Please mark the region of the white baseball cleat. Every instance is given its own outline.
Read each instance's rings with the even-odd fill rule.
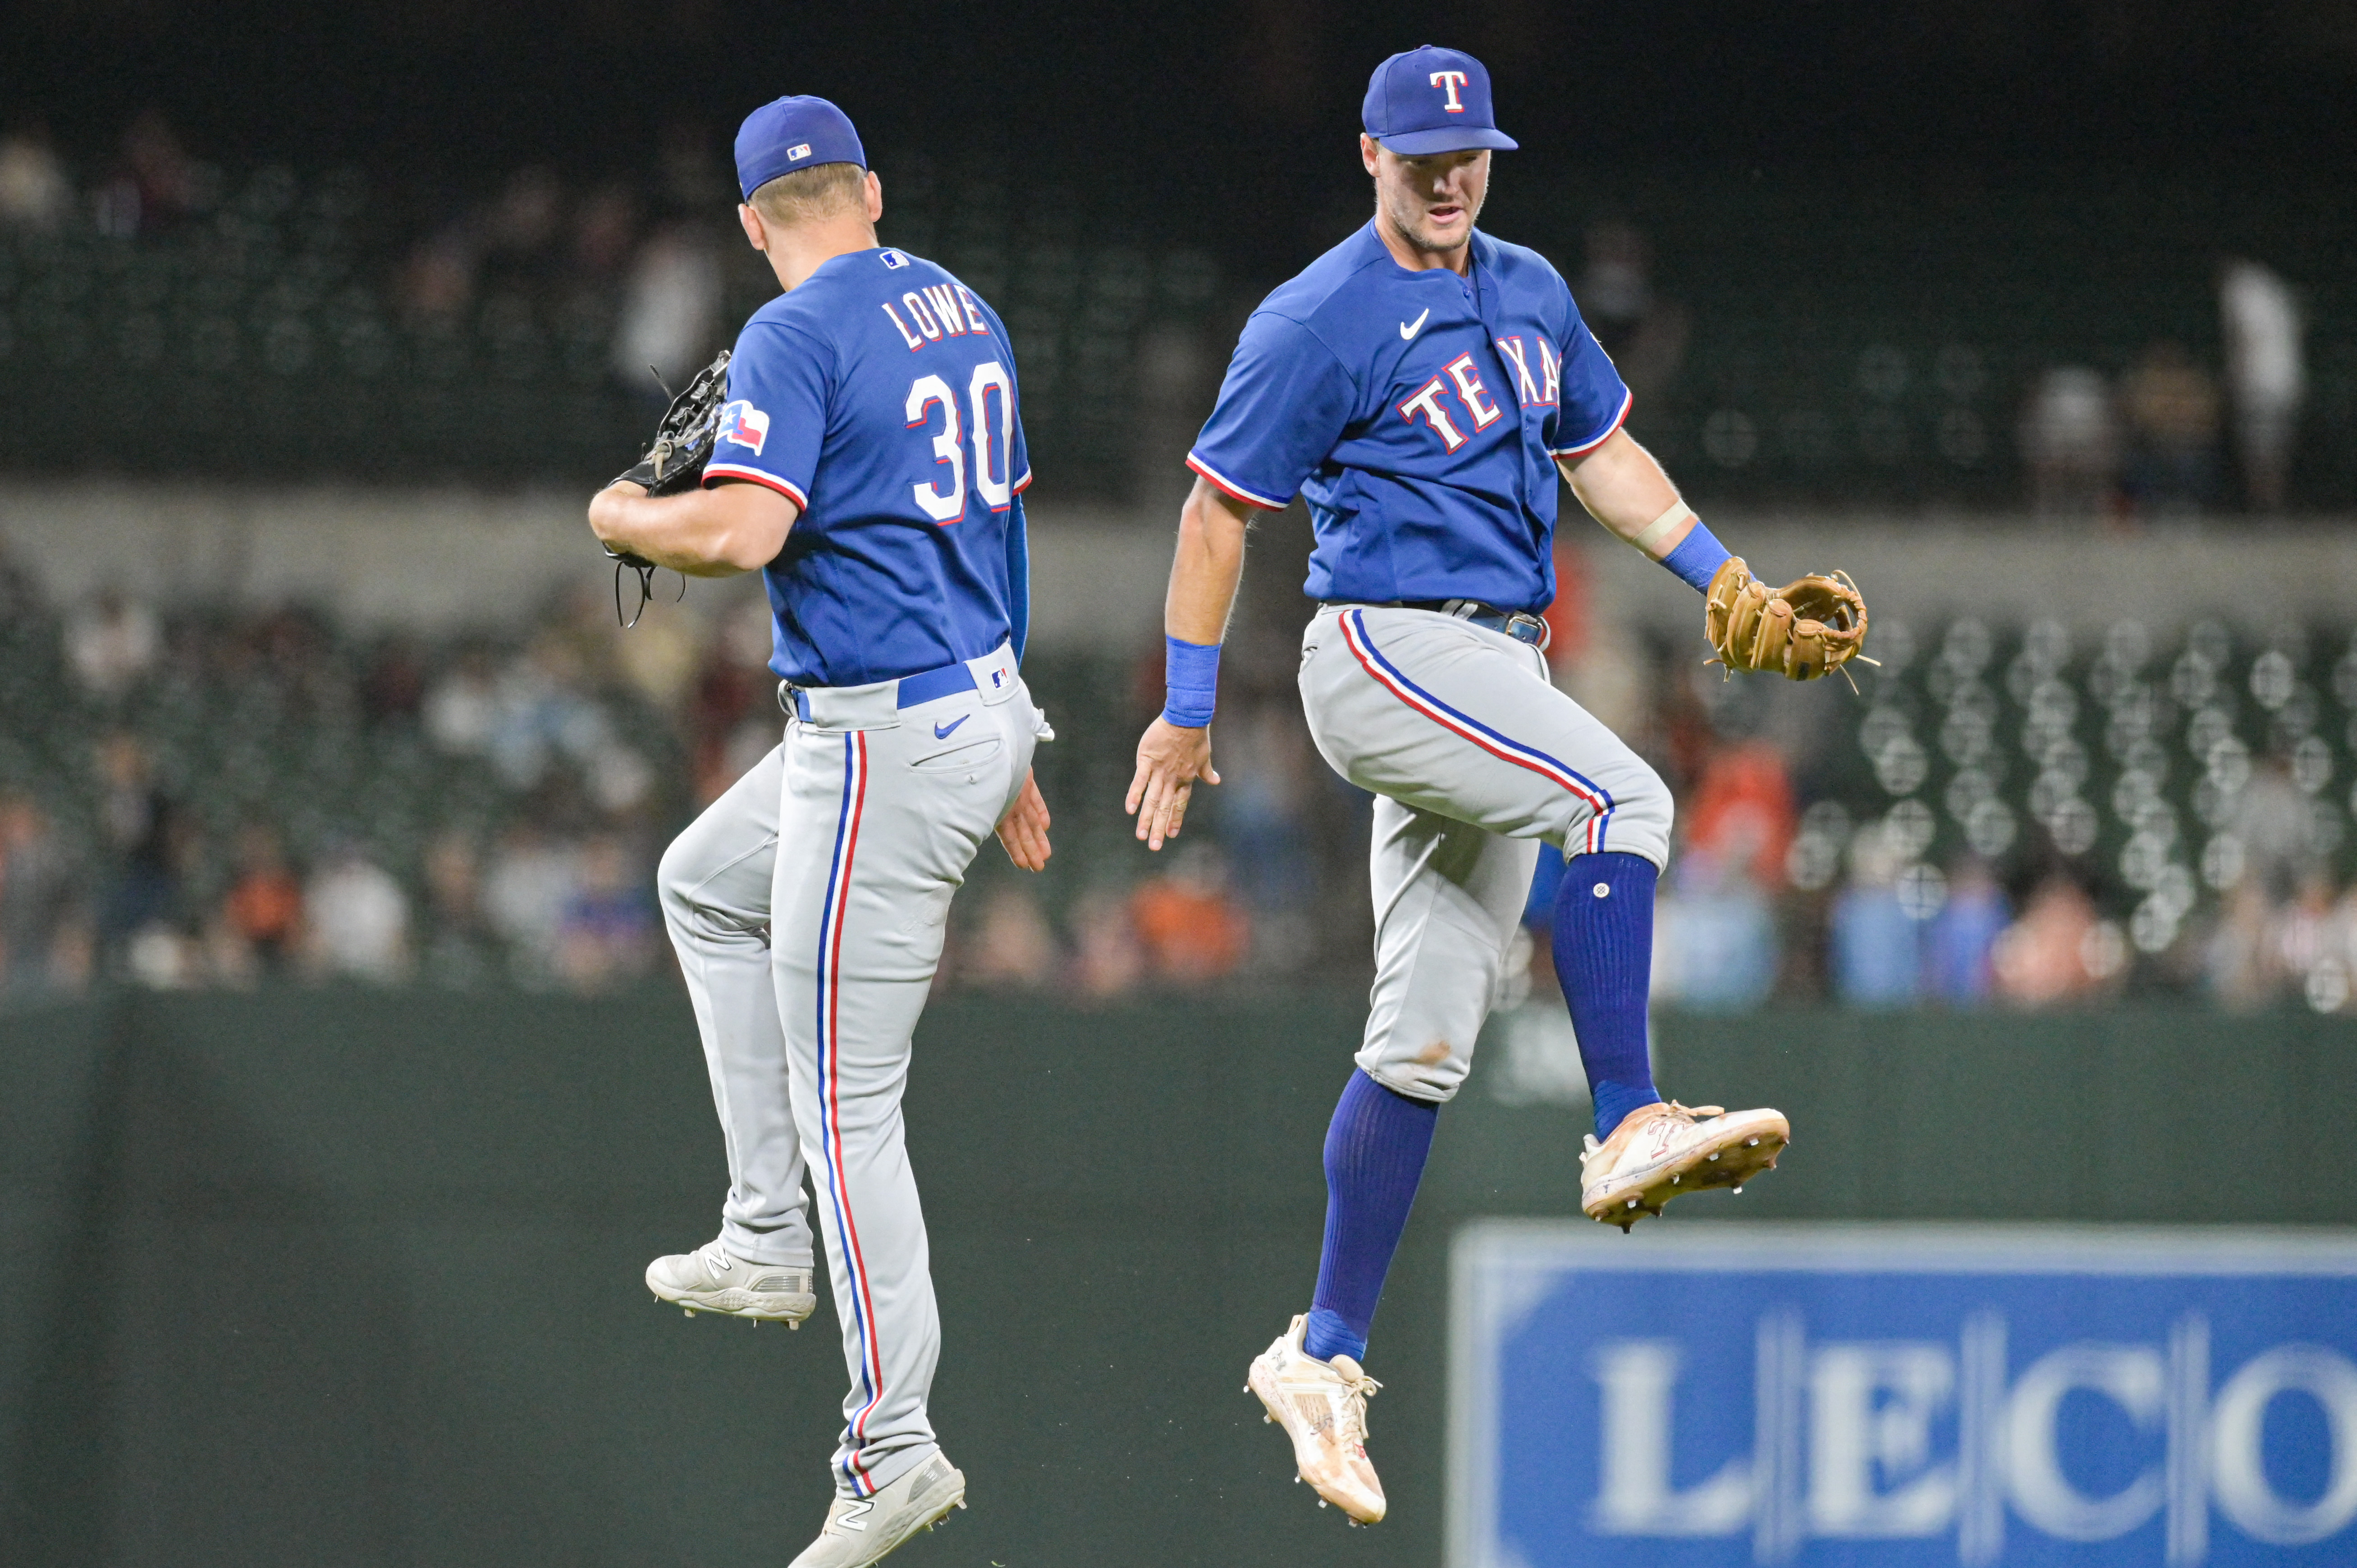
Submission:
[[[816,1304],[813,1266],[759,1264],[732,1256],[717,1239],[693,1252],[659,1257],[648,1266],[644,1282],[658,1299],[683,1306],[690,1316],[699,1311],[742,1317],[754,1322],[782,1321],[791,1329],[813,1312]]]
[[[964,1509],[965,1477],[939,1452],[866,1499],[835,1498],[819,1537],[791,1562],[790,1568],[867,1568],[921,1530],[931,1530],[954,1509]]]
[[[1293,1444],[1299,1477],[1310,1484],[1323,1500],[1340,1508],[1354,1524],[1377,1522],[1385,1516],[1386,1502],[1380,1480],[1365,1451],[1365,1402],[1380,1387],[1351,1357],[1336,1357],[1329,1362],[1308,1357],[1301,1348],[1307,1316],[1296,1316],[1286,1331],[1250,1365],[1247,1391],[1258,1396],[1268,1412],[1267,1419],[1282,1424]]]
[[[1601,1144],[1589,1134],[1583,1155],[1582,1209],[1588,1218],[1629,1230],[1641,1218],[1657,1214],[1672,1197],[1723,1186],[1739,1190],[1746,1180],[1773,1166],[1791,1138],[1788,1121],[1779,1111],[1764,1109],[1728,1112],[1715,1105],[1690,1109],[1673,1101],[1654,1103],[1630,1112]]]

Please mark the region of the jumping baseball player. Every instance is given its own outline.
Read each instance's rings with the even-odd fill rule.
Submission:
[[[1365,1453],[1366,1337],[1430,1146],[1437,1111],[1461,1085],[1544,843],[1569,857],[1553,926],[1554,955],[1592,1090],[1596,1127],[1583,1157],[1583,1211],[1623,1228],[1680,1193],[1740,1182],[1772,1163],[1789,1137],[1781,1114],[1665,1104],[1650,1078],[1646,1011],[1656,877],[1668,852],[1673,802],[1661,779],[1628,746],[1549,682],[1544,657],[1559,472],[1598,522],[1712,597],[1711,624],[1741,623],[1721,655],[1738,667],[1824,670],[1828,628],[1769,595],[1693,515],[1658,464],[1622,430],[1631,395],[1587,329],[1561,275],[1540,255],[1477,231],[1493,152],[1516,146],[1495,127],[1488,72],[1468,54],[1428,47],[1391,57],[1374,73],[1364,102],[1361,158],[1375,187],[1373,220],[1268,297],[1244,327],[1216,408],[1187,461],[1199,478],[1184,508],[1167,602],[1168,706],[1143,736],[1127,804],[1150,848],[1178,833],[1194,781],[1216,784],[1210,743],[1217,667],[1253,513],[1306,499],[1316,532],[1306,591],[1319,606],[1304,637],[1299,684],[1312,737],[1336,772],[1377,796],[1371,861],[1377,971],[1364,1037],[1324,1145],[1329,1199],[1313,1305],[1251,1364],[1248,1385],[1291,1436],[1300,1475],[1358,1523],[1382,1519],[1385,1497]]]
[[[700,487],[672,496],[618,481],[592,500],[590,523],[611,550],[695,575],[765,573],[785,722],[783,742],[683,832],[662,860],[659,891],[706,1053],[731,1181],[716,1240],[650,1265],[649,1288],[685,1308],[795,1325],[814,1309],[813,1243],[801,1186],[812,1171],[851,1385],[834,1466],[836,1500],[795,1568],[863,1568],[963,1503],[964,1479],[937,1445],[926,1406],[940,1342],[925,1230],[903,1140],[900,1103],[916,1023],[941,956],[946,911],[972,858],[995,831],[1018,865],[1037,871],[1047,862],[1049,816],[1029,774],[1035,740],[1049,734],[1018,672],[1028,608],[1023,492],[1030,479],[1009,338],[991,307],[942,267],[877,242],[881,189],[848,118],[823,99],[789,96],[750,114],[736,140],[743,228],[786,292],[753,314],[735,346]]]

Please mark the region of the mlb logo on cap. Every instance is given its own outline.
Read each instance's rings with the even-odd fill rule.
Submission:
[[[780,98],[755,110],[740,125],[734,148],[741,194],[748,200],[759,187],[784,174],[838,161],[866,166],[865,152],[851,122],[838,106],[820,97],[803,95]]]
[[[1519,145],[1496,128],[1489,74],[1480,61],[1461,51],[1427,46],[1389,57],[1372,74],[1361,113],[1365,133],[1395,154],[1410,156],[1480,148],[1512,150]]]

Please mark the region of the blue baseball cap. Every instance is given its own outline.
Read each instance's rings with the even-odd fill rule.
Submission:
[[[866,167],[863,146],[849,118],[833,102],[813,95],[783,96],[757,109],[743,121],[735,142],[735,157],[742,194],[748,200],[760,186],[782,175],[825,163],[850,163]]]
[[[1411,156],[1478,148],[1514,150],[1519,145],[1496,128],[1489,73],[1480,61],[1461,51],[1426,46],[1389,57],[1372,72],[1362,109],[1362,124],[1367,134],[1395,154]]]

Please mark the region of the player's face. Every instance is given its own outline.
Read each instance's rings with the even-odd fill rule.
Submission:
[[[1484,148],[1416,156],[1401,156],[1362,137],[1362,159],[1375,181],[1378,208],[1390,228],[1416,250],[1429,253],[1453,252],[1468,243],[1485,198],[1491,154]]]

